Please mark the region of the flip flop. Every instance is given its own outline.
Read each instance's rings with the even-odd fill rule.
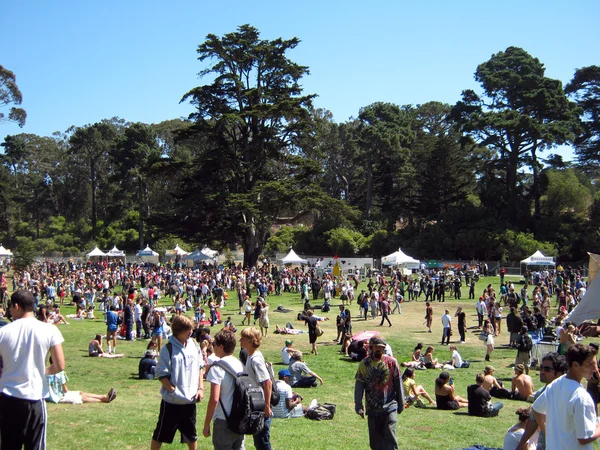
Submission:
[[[111,388],[107,395],[108,397],[108,403],[112,402],[116,397],[117,394],[114,388]]]

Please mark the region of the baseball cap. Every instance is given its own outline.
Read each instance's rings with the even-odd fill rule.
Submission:
[[[282,369],[278,372],[278,376],[281,378],[282,377],[291,377],[291,374],[289,370],[287,369]]]
[[[377,337],[371,337],[369,341],[369,346],[380,346],[384,347],[387,345],[385,340],[383,338]]]
[[[285,345],[290,345],[294,342],[292,341],[288,339],[289,340],[285,340]]]

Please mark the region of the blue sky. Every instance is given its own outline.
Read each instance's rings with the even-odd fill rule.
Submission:
[[[71,1],[26,1],[6,0],[2,7],[3,48],[0,54],[0,64],[15,72],[28,114],[27,124],[23,129],[11,124],[0,124],[0,137],[23,132],[45,135],[116,116],[132,121],[151,123],[189,115],[191,106],[178,103],[185,93],[203,82],[196,76],[203,67],[197,59],[196,49],[209,32],[221,36],[246,23],[256,26],[264,39],[299,37],[302,42],[289,56],[297,63],[309,66],[311,74],[302,81],[306,93],[317,93],[316,106],[330,110],[338,123],[357,115],[360,108],[376,101],[387,101],[399,104],[418,104],[433,100],[455,104],[464,88],[478,88],[473,78],[476,66],[509,46],[520,46],[545,64],[547,76],[569,82],[576,68],[599,63],[600,31],[596,20],[600,17],[600,1],[580,0],[568,3],[550,0],[427,2],[383,1],[374,2],[310,0],[299,2],[280,1],[230,2],[129,0],[93,2]],[[569,148],[559,152],[570,158]]]

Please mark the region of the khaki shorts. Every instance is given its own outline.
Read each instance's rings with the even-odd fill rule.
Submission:
[[[519,351],[515,360],[515,364],[517,364],[522,363],[525,367],[529,367],[531,362],[530,352],[523,352]]]

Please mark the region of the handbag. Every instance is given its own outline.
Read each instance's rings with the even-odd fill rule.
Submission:
[[[318,325],[316,325],[316,335],[319,337],[323,335],[324,333],[323,329]]]
[[[480,339],[478,340],[485,341],[483,342],[487,341],[488,335],[488,333],[484,331],[481,331],[478,338]]]

